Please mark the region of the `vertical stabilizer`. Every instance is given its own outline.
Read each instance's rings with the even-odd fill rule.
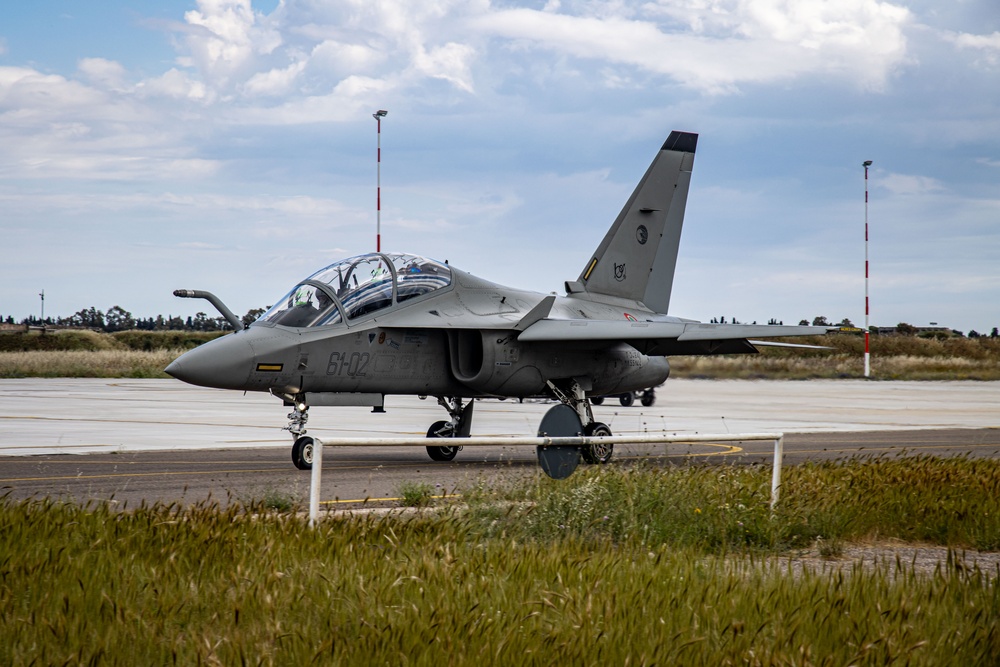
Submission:
[[[586,294],[598,294],[639,301],[655,312],[667,313],[698,134],[672,131],[576,282],[567,284],[567,291],[585,298]]]

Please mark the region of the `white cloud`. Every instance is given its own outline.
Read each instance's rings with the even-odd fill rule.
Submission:
[[[60,112],[70,108],[90,107],[101,104],[106,101],[105,96],[98,91],[59,75],[45,74],[29,68],[0,66],[0,111],[7,122],[14,119],[18,122],[28,118],[48,117],[54,112]]]
[[[257,21],[261,15],[252,10],[251,0],[198,0],[198,9],[185,12],[184,19],[190,27],[187,33],[187,44],[194,62],[208,82],[224,89],[236,78],[247,73],[253,64],[253,59],[259,54],[269,54],[281,45],[282,39],[278,32]]]
[[[476,52],[469,46],[451,42],[428,52],[421,47],[414,56],[414,66],[416,70],[427,76],[448,81],[463,91],[470,93],[474,92],[469,62]]]
[[[878,183],[880,187],[884,188],[897,195],[918,195],[942,191],[946,189],[944,184],[938,180],[927,176],[901,174],[895,173],[878,174]]]
[[[284,68],[271,70],[253,75],[243,87],[244,92],[251,95],[275,96],[285,94],[291,91],[296,80],[306,67],[306,61],[301,61]]]
[[[327,38],[313,48],[308,62],[310,67],[333,76],[346,76],[352,74],[369,74],[374,72],[376,67],[385,61],[386,55],[380,51],[366,44],[353,44]]]
[[[83,58],[78,63],[78,70],[84,78],[97,87],[115,91],[123,91],[126,87],[126,70],[120,63],[102,58]]]
[[[835,73],[873,89],[881,89],[892,72],[907,61],[905,37],[903,31],[911,16],[905,8],[873,0],[849,0],[833,3],[816,0],[772,0],[768,2],[742,0],[645,3],[634,12],[623,5],[615,15],[602,6],[600,15],[560,13],[519,8],[497,11],[477,18],[473,24],[481,31],[524,43],[530,43],[574,57],[623,63],[675,79],[687,86],[714,93],[735,91],[741,84],[777,81],[814,73]]]
[[[1000,63],[1000,32],[994,32],[988,35],[981,35],[966,33],[945,32],[943,37],[961,49],[973,50],[982,54],[987,65],[994,66]]]
[[[202,82],[192,79],[185,73],[175,68],[171,68],[161,76],[147,79],[136,86],[140,96],[157,96],[178,99],[187,99],[195,101],[212,101],[215,97]]]

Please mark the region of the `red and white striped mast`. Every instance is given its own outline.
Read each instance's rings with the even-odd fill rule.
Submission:
[[[865,185],[865,326],[864,335],[865,339],[864,362],[864,378],[870,377],[870,355],[869,338],[870,334],[869,323],[869,264],[868,243],[869,237],[868,214],[868,169],[872,164],[871,160],[863,161]]]
[[[380,183],[380,175],[381,153],[380,143],[381,127],[381,119],[387,115],[387,110],[378,110],[373,116],[377,122],[377,237],[376,250],[380,253],[380,222],[381,206]]]

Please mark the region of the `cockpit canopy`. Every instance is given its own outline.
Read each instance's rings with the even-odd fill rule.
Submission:
[[[343,260],[321,269],[299,284],[261,317],[258,321],[290,327],[307,327],[331,325],[360,318],[374,312],[448,286],[451,282],[451,271],[446,264],[414,255],[371,253]]]

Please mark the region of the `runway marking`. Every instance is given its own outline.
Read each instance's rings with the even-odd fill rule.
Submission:
[[[394,498],[388,497],[384,498],[378,497],[367,497],[369,498],[352,500],[342,499],[320,501],[319,505],[354,504],[372,502],[384,502],[389,501],[398,502],[404,498]],[[429,500],[462,498],[462,494],[446,494],[438,496],[430,496]],[[401,507],[397,509],[406,509],[406,507]]]
[[[681,456],[687,458],[699,457],[722,456],[737,454],[745,452],[744,448],[734,445],[727,445],[716,443],[671,443],[676,444],[694,446],[717,447],[723,451],[709,452],[670,453],[668,450],[661,454],[616,455],[613,459],[624,460],[635,460],[653,457],[668,458]],[[651,445],[651,447],[655,447],[659,445]]]

